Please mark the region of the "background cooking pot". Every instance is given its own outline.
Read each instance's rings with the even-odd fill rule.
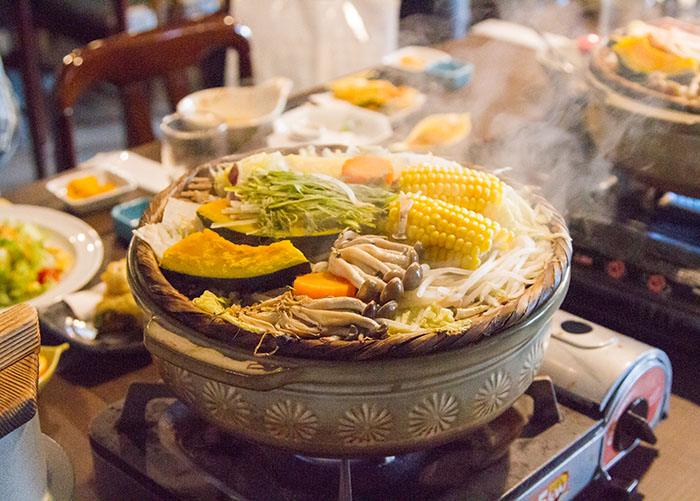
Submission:
[[[670,191],[693,197],[700,197],[700,113],[696,113],[663,107],[658,99],[627,96],[608,85],[599,77],[600,70],[587,72],[587,79],[590,89],[590,99],[586,115],[588,129],[599,151],[607,156],[616,166],[636,178],[663,191]]]

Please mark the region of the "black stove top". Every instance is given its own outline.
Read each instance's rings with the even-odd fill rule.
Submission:
[[[700,200],[671,193],[662,193],[619,174],[603,193],[592,194],[592,206],[572,211],[569,216],[569,225],[574,247],[571,288],[564,304],[565,309],[627,335],[668,350],[700,353]]]
[[[249,443],[223,433],[202,421],[176,399],[168,397],[164,385],[132,385],[126,400],[111,405],[92,422],[90,433],[96,479],[101,499],[285,499],[305,500],[338,499],[342,461],[302,457]],[[574,494],[588,484],[596,470],[601,420],[551,400],[551,383],[547,378],[537,390],[529,391],[536,399],[524,396],[496,420],[460,441],[435,449],[395,457],[348,461],[353,499],[519,499],[548,488]],[[564,471],[555,469],[568,463]]]

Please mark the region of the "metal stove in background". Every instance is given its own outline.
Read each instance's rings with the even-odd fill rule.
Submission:
[[[581,210],[569,215],[569,226],[574,246],[571,287],[564,304],[565,309],[651,344],[673,351],[680,350],[686,353],[700,353],[698,341],[700,334],[700,199],[658,190],[618,172],[602,193],[594,194],[597,203],[611,208],[606,212]]]
[[[655,443],[653,431],[668,411],[672,373],[669,360],[664,352],[559,310],[553,320],[552,331],[540,376],[514,406],[495,420],[458,441],[432,450],[373,460],[307,458],[242,441],[204,423],[169,394],[163,385],[133,385],[125,401],[111,405],[92,422],[90,433],[97,484],[102,499],[190,499],[195,498],[220,499],[519,499],[543,501],[572,499],[592,482],[623,495],[634,489],[636,482],[621,483],[609,476],[609,470],[641,441]]]

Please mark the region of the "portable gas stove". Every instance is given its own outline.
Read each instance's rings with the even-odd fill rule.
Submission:
[[[517,403],[495,420],[458,441],[432,450],[372,460],[324,459],[304,457],[249,443],[208,426],[172,396],[164,385],[132,385],[126,399],[110,406],[92,422],[90,434],[97,484],[102,499],[409,499],[495,499],[570,500],[595,479],[622,494],[634,488],[635,482],[618,487],[607,472],[642,440],[655,443],[653,428],[666,416],[670,396],[671,366],[666,353],[559,310],[554,318],[551,337],[541,373]]]
[[[699,353],[697,340],[700,335],[700,200],[658,190],[619,174],[598,198],[597,203],[611,207],[610,214],[596,215],[595,211],[578,211],[569,217],[569,226],[574,246],[571,287],[564,305],[565,309],[652,344],[693,353]]]

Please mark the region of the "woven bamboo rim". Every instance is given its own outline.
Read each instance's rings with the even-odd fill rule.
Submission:
[[[629,80],[616,73],[613,69],[604,59],[612,52],[610,48],[605,45],[601,45],[593,49],[589,67],[592,74],[599,80],[625,95],[639,100],[647,105],[690,113],[700,113],[700,104],[691,104],[686,97],[673,96],[640,84],[640,83]]]
[[[461,348],[525,320],[539,307],[548,301],[562,281],[570,264],[572,249],[567,227],[562,216],[540,195],[534,193],[532,202],[542,204],[553,214],[549,225],[552,232],[560,235],[553,240],[553,257],[536,281],[520,296],[473,319],[471,326],[460,334],[448,334],[441,332],[396,335],[383,339],[369,339],[362,341],[331,341],[324,339],[295,339],[283,342],[271,335],[263,336],[245,330],[200,310],[185,296],[172,287],[163,275],[151,247],[140,239],[134,237],[130,254],[133,258],[134,279],[148,296],[148,302],[159,310],[158,314],[194,330],[194,334],[252,352],[265,353],[302,358],[333,360],[365,360],[410,357]],[[155,197],[141,218],[141,225],[160,222],[167,199],[178,196],[194,178],[207,172],[210,165],[236,161],[256,153],[249,153],[225,157],[195,169],[184,175]],[[297,152],[297,148],[275,149],[285,154]]]

